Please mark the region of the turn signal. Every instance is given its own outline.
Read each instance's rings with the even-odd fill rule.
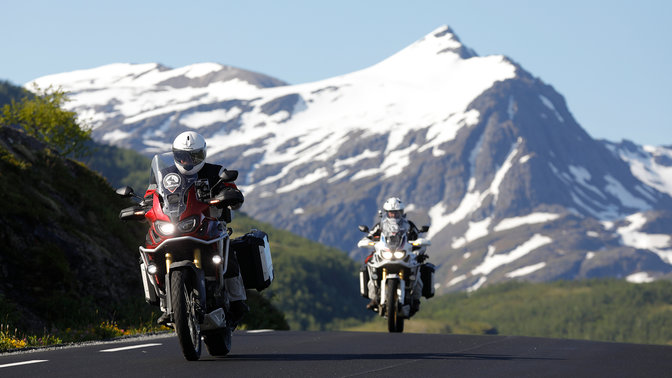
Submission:
[[[158,268],[155,264],[151,263],[147,266],[147,272],[151,275],[153,275],[157,273],[158,272]]]

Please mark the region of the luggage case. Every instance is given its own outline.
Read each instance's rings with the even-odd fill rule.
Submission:
[[[430,263],[426,263],[420,266],[420,274],[423,285],[422,292],[422,296],[429,299],[433,297],[435,293],[434,284],[434,278],[435,266]]]
[[[360,293],[362,297],[367,298],[368,298],[368,286],[369,276],[368,269],[366,265],[363,265],[360,269],[359,275],[360,283]]]
[[[237,258],[240,271],[246,289],[254,289],[261,291],[268,287],[272,283],[274,276],[270,247],[267,234],[261,230],[252,229],[250,232],[238,238],[231,240],[230,246]]]

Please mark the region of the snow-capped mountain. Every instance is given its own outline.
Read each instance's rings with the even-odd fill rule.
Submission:
[[[431,224],[431,261],[440,266],[437,275],[439,291],[477,288],[507,279],[550,280],[605,276],[616,276],[641,281],[662,277],[672,271],[672,242],[664,233],[672,223],[672,180],[669,173],[670,149],[617,145],[594,140],[576,123],[560,94],[505,56],[480,56],[462,44],[451,29],[443,26],[377,65],[348,74],[302,85],[289,85],[264,75],[211,63],[168,69],[156,64],[118,64],[35,79],[39,87],[60,86],[71,93],[70,107],[94,127],[94,139],[135,149],[148,155],[168,150],[173,137],[184,130],[196,130],[207,137],[209,160],[240,171],[246,201],[243,210],[254,217],[362,257],[353,249],[361,235],[355,226],[374,222],[378,208],[388,196],[400,196],[407,204],[409,217],[419,224]]]

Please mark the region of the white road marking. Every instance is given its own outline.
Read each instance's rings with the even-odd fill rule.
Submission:
[[[147,344],[135,345],[124,347],[114,348],[110,349],[100,350],[100,352],[115,352],[134,349],[142,348],[146,347],[159,346],[163,344],[161,343],[151,343]]]
[[[33,364],[37,363],[48,362],[48,360],[29,360],[31,361],[27,361],[12,363],[0,365],[0,368],[4,368],[9,367],[24,365]]]
[[[275,330],[271,329],[259,329],[257,330],[248,330],[247,333],[259,333],[272,332]]]

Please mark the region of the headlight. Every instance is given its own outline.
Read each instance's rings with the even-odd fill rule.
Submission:
[[[175,231],[175,227],[172,223],[163,221],[156,221],[155,224],[156,229],[158,230],[160,234],[165,235],[172,235]]]
[[[197,219],[196,217],[190,217],[178,223],[177,227],[181,233],[188,233],[194,231],[198,224]]]
[[[392,259],[393,257],[393,253],[388,249],[382,251],[382,257],[385,259]]]
[[[155,225],[160,234],[165,236],[169,236],[175,234],[177,230],[180,233],[188,233],[194,231],[198,225],[198,221],[197,217],[191,217],[177,223],[177,226],[169,222],[163,221],[156,221]]]
[[[222,257],[218,255],[214,255],[212,258],[213,263],[217,265],[219,265],[222,261]]]
[[[406,253],[404,250],[398,250],[393,253],[395,259],[401,259],[405,257]]]

